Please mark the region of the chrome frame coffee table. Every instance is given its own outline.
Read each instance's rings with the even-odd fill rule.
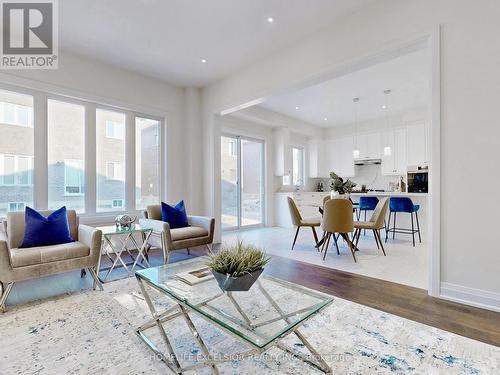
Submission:
[[[138,261],[142,258],[147,267],[151,267],[146,256],[147,245],[153,230],[152,228],[142,227],[138,224],[133,224],[129,227],[117,227],[117,225],[97,227],[103,234],[103,241],[101,247],[101,254],[104,253],[112,263],[111,267],[100,269],[100,262],[99,260],[98,274],[103,271],[108,271],[101,282],[105,283],[113,270],[117,267],[124,267],[127,272],[130,276],[136,266],[146,268]],[[143,238],[143,242],[140,247],[133,235],[140,232]],[[133,262],[126,263],[122,258],[122,253],[128,253]],[[133,256],[128,246],[130,243],[138,253],[136,257]],[[111,237],[118,237],[118,246],[111,241]]]
[[[271,348],[276,347],[328,374],[333,372],[318,352],[299,330],[303,323],[314,316],[332,302],[332,298],[303,287],[263,274],[252,287],[249,292],[222,292],[214,279],[191,286],[178,279],[176,274],[201,269],[209,259],[203,257],[193,260],[136,271],[136,277],[142,293],[153,318],[137,328],[136,333],[171,370],[178,374],[204,367],[211,367],[214,374],[220,374],[217,365],[232,360],[234,354],[240,359],[256,356]],[[166,329],[163,324],[168,321],[183,317],[203,355],[202,360],[182,367],[180,363]],[[210,354],[207,346],[192,320],[190,314],[195,315],[214,325],[249,348],[241,353],[226,353],[222,356]],[[163,311],[158,311],[149,291],[155,290],[159,296],[167,298],[175,304]],[[293,333],[309,352],[310,356],[285,344],[281,339]],[[166,348],[166,352],[162,352],[145,331],[156,328],[159,332],[162,346]],[[252,306],[257,299],[265,308]],[[273,290],[279,290],[281,294],[273,295]],[[283,300],[292,302],[292,306],[288,306]]]

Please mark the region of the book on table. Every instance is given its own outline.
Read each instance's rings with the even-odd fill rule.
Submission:
[[[200,283],[214,278],[210,268],[208,267],[199,268],[188,272],[177,273],[176,278],[190,285],[195,285]]]

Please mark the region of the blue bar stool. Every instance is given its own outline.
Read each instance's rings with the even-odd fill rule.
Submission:
[[[367,219],[367,211],[374,211],[379,201],[380,200],[376,197],[372,196],[363,196],[359,198],[359,205],[357,215],[357,219],[359,222],[362,211],[364,211],[364,220],[366,223]],[[363,233],[365,235],[366,231],[365,229]]]
[[[415,233],[418,233],[420,244],[421,242],[421,237],[418,216],[419,205],[415,205],[410,198],[404,197],[391,197],[389,207],[389,217],[388,224],[386,232],[386,237],[385,242],[387,242],[389,232],[392,232],[392,238],[395,239],[395,233],[412,234],[413,246],[415,246]],[[411,229],[405,228],[396,228],[396,218],[398,212],[403,213],[410,213],[411,217]],[[392,214],[394,214],[393,225],[391,229],[390,224]],[[413,215],[415,214],[416,219],[417,229],[414,228],[414,220]]]

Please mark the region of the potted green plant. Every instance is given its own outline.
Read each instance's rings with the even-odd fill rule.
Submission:
[[[330,172],[330,178],[331,198],[340,197],[348,199],[350,194],[353,190],[356,185],[357,184],[348,179],[344,181],[344,179],[333,172]]]
[[[270,257],[267,256],[264,250],[252,245],[244,245],[242,241],[238,241],[235,245],[225,246],[215,255],[211,255],[208,265],[210,267],[219,286],[224,291],[248,291],[253,284],[262,273],[266,264],[270,261]]]

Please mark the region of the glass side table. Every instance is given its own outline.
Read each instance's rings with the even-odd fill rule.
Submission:
[[[106,282],[109,276],[115,268],[120,267],[124,268],[130,276],[136,266],[146,268],[142,263],[143,262],[148,267],[150,267],[146,252],[148,242],[153,230],[152,228],[143,227],[138,224],[133,224],[128,227],[120,227],[115,225],[96,227],[103,232],[103,239],[101,249],[101,254],[105,254],[109,258],[112,263],[111,267],[103,268],[99,268],[99,272],[107,271],[101,282]],[[140,233],[143,239],[143,243],[140,247],[133,235]],[[133,261],[128,263],[123,260],[122,255],[128,254]],[[131,249],[138,250],[136,257],[132,256]],[[113,244],[112,237],[117,238],[118,243]]]

